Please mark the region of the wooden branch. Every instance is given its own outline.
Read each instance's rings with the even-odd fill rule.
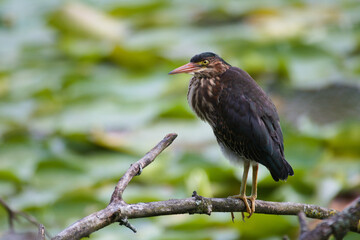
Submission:
[[[52,240],[79,239],[89,236],[92,233],[110,224],[117,222],[136,232],[135,227],[130,224],[128,220],[129,219],[178,214],[205,214],[209,215],[213,212],[242,212],[247,211],[242,200],[230,198],[208,198],[197,195],[195,191],[193,197],[184,199],[173,199],[165,201],[152,202],[144,203],[128,204],[122,199],[122,194],[133,177],[141,173],[142,169],[149,165],[161,152],[173,142],[177,135],[175,134],[169,134],[141,159],[132,165],[121,178],[116,186],[111,198],[109,205],[104,209],[94,213],[74,223],[55,236]],[[296,215],[302,212],[309,218],[324,219],[334,215],[337,211],[313,205],[296,203],[282,202],[272,202],[256,200],[256,214],[291,215]]]
[[[158,155],[174,141],[177,136],[174,132],[165,136],[163,140],[161,141],[142,158],[135,163],[131,165],[118,182],[113,193],[112,194],[109,205],[104,209],[98,212],[92,214],[76,222],[51,239],[78,239],[89,236],[92,233],[112,223],[117,222],[129,228],[136,233],[136,229],[127,221],[128,216],[122,213],[122,208],[127,205],[122,198],[122,194],[129,183],[134,176],[141,174],[142,169],[146,167],[155,160]]]
[[[156,157],[166,148],[174,141],[177,136],[177,134],[173,133],[166,135],[163,140],[159,142],[156,146],[147,153],[146,152],[145,156],[134,164],[132,164],[128,170],[126,172],[121,178],[117,184],[111,198],[110,202],[117,201],[121,201],[122,199],[122,195],[125,189],[128,185],[132,178],[137,175],[140,175],[142,170],[155,160]]]
[[[306,216],[303,211],[299,212],[298,217],[300,225],[300,238],[308,231],[309,231],[306,221]]]
[[[198,196],[184,199],[173,199],[164,201],[130,204],[123,204],[111,203],[104,209],[88,216],[78,221],[53,238],[57,240],[64,239],[79,239],[88,236],[93,232],[106,226],[112,223],[121,221],[125,217],[128,219],[150,217],[166,215],[183,214],[205,214],[209,215],[213,212],[242,212],[247,211],[244,204],[240,199],[222,198],[208,198]],[[294,203],[272,202],[256,200],[256,214],[289,215],[296,215],[300,212],[305,210],[307,212],[306,216],[312,218],[324,219],[334,214],[334,210],[324,208],[313,205]]]
[[[165,201],[132,204],[129,204],[121,209],[122,214],[126,215],[128,219],[149,217],[165,215],[182,214],[204,214],[211,215],[212,212],[242,212],[246,211],[243,201],[238,199],[224,198],[209,198],[198,196],[190,198],[182,199],[173,199]],[[258,200],[257,199],[255,205],[257,214],[286,215],[295,215],[307,208],[307,217],[312,218],[323,219],[333,215],[334,211],[329,209],[323,208],[313,205],[284,202],[273,202]]]
[[[317,225],[314,230],[310,231],[302,231],[300,236],[300,240],[324,240],[328,239],[332,234],[337,239],[341,239],[345,236],[348,231],[352,231],[360,233],[360,197],[353,201],[351,205],[339,213]],[[303,220],[301,224],[302,229],[305,228]]]
[[[172,143],[177,136],[176,134],[169,134],[152,149],[142,158],[131,166],[121,178],[117,184],[113,193],[109,204],[106,208],[79,220],[52,238],[54,240],[64,240],[69,239],[74,240],[89,236],[92,233],[115,222],[125,226],[130,229],[135,233],[137,232],[134,226],[129,223],[128,219],[141,218],[165,215],[184,214],[204,214],[211,215],[212,212],[245,212],[246,208],[244,203],[241,199],[225,198],[208,198],[200,196],[194,191],[192,198],[180,199],[172,199],[164,201],[131,204],[127,204],[122,198],[123,193],[133,177],[140,174],[143,168],[148,167],[162,151]],[[301,228],[300,240],[327,239],[333,234],[337,239],[342,239],[348,231],[360,232],[360,198],[358,198],[347,208],[343,211],[339,213],[333,210],[313,205],[297,203],[283,202],[271,202],[259,200],[255,200],[256,214],[287,215],[298,215]],[[37,240],[45,240],[45,235],[49,236],[46,231],[43,225],[38,223],[36,219],[22,212],[13,210],[0,197],[0,203],[8,213],[10,231],[13,232],[13,221],[19,214],[33,224],[38,226]],[[313,230],[308,231],[305,217],[320,219],[326,219]]]

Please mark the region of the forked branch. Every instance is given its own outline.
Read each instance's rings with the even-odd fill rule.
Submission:
[[[229,198],[208,198],[197,195],[195,191],[191,198],[181,199],[172,199],[165,201],[152,202],[144,203],[128,204],[122,198],[123,193],[133,177],[140,174],[142,170],[155,160],[156,157],[167,147],[172,143],[178,134],[169,134],[161,141],[141,159],[132,165],[128,169],[118,182],[112,195],[109,204],[106,208],[94,213],[79,220],[52,238],[53,240],[78,239],[89,236],[92,233],[113,223],[117,222],[136,232],[135,227],[130,224],[128,219],[141,218],[164,215],[185,214],[205,214],[209,215],[213,212],[242,212],[246,211],[245,206],[242,200]],[[256,200],[256,214],[289,215],[297,215],[302,211],[306,217],[320,219],[325,219],[335,215],[337,211],[313,205],[297,203],[281,202],[272,202]],[[349,224],[349,228],[353,231],[358,231],[356,219],[352,219]],[[302,235],[308,233],[307,229],[303,228]]]

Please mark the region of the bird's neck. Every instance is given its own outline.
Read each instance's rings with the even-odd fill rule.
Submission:
[[[211,77],[200,77],[194,76],[191,80],[189,85],[188,94],[187,99],[188,97],[188,102],[192,109],[201,120],[207,121],[210,125],[214,127],[215,122],[214,118],[215,116],[214,111],[217,107],[219,94],[220,94],[222,85],[220,81],[221,81],[219,76]]]

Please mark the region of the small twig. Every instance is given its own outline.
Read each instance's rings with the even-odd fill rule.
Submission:
[[[14,232],[14,219],[16,219],[16,214],[5,201],[1,198],[0,199],[0,203],[4,208],[8,214],[8,220],[10,232]]]
[[[304,212],[300,211],[298,214],[298,217],[300,225],[300,236],[301,236],[307,232],[308,231],[308,227],[306,221],[306,214],[305,216]]]
[[[21,216],[27,220],[27,221],[31,223],[35,226],[38,227],[40,224],[34,217],[24,212],[19,211],[15,211],[15,213]]]
[[[121,178],[118,182],[112,195],[111,200],[110,202],[117,201],[117,202],[122,201],[122,195],[125,189],[134,176],[138,175],[144,168],[154,161],[157,156],[174,141],[177,136],[177,134],[173,133],[166,135],[163,140],[159,142],[156,146],[147,153],[146,153],[144,157],[139,160],[134,164],[132,164],[126,172]]]
[[[141,174],[143,169],[141,165],[139,165],[139,170],[137,174],[134,176],[140,176]]]
[[[195,213],[199,213],[203,214],[204,213],[210,216],[212,211],[212,205],[211,201],[207,198],[203,197],[199,195],[198,195],[196,191],[193,191],[192,197],[196,198],[195,199],[195,204],[200,208],[198,209],[197,209],[193,212],[189,213],[191,214]]]
[[[130,224],[127,218],[127,217],[122,218],[124,219],[120,219],[119,224],[122,225],[123,225],[131,230],[135,233],[137,232],[136,228],[132,225]]]
[[[39,224],[39,226],[37,240],[45,240],[45,228],[43,224]]]
[[[1,198],[0,199],[0,205],[2,205],[4,207],[8,214],[8,220],[9,224],[10,232],[14,232],[14,220],[16,220],[18,215],[22,216],[24,218],[29,222],[37,227],[44,226],[41,224],[33,217],[24,212],[20,211],[14,210]],[[44,234],[50,238],[50,236],[48,232],[47,232],[44,227]]]

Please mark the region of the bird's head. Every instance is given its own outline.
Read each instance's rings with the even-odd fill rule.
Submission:
[[[229,64],[225,62],[222,58],[215,54],[211,52],[203,52],[205,53],[198,54],[191,58],[190,62],[180,67],[175,69],[168,74],[171,74],[186,73],[201,77],[211,77],[219,75],[225,72],[230,66]]]

